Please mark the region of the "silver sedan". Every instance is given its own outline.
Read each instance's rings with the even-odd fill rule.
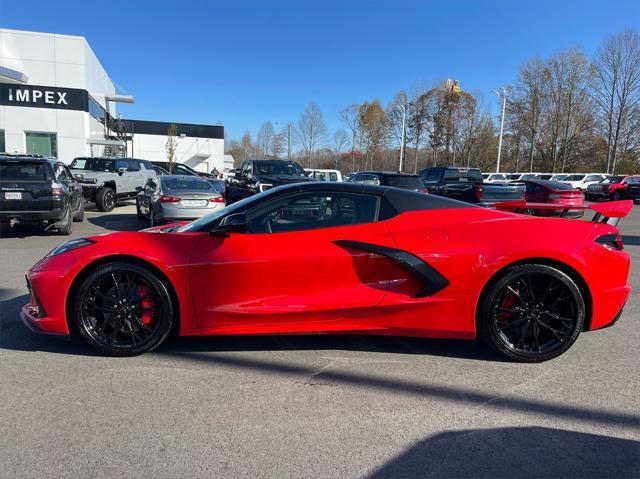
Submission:
[[[137,213],[139,218],[148,219],[152,226],[164,222],[196,219],[225,207],[225,197],[207,181],[196,176],[176,175],[162,175],[148,180],[145,186],[138,194],[136,198]]]

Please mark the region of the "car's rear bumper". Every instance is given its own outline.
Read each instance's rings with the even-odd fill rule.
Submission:
[[[52,223],[60,221],[64,218],[65,210],[64,208],[55,208],[47,211],[5,211],[7,210],[0,211],[0,223],[8,223],[13,219],[17,219],[20,223],[33,224],[42,224],[43,222]]]

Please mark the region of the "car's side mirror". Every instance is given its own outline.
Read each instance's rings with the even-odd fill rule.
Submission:
[[[247,229],[247,221],[246,214],[242,213],[238,213],[229,215],[222,219],[219,225],[214,229],[210,231],[210,235],[224,237],[228,236],[228,233],[246,233]]]
[[[127,172],[127,168],[123,167],[119,168],[118,168],[117,172],[121,177],[124,172]]]

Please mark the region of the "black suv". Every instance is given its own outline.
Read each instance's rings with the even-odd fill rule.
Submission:
[[[46,228],[55,228],[60,234],[71,235],[73,221],[84,221],[84,201],[82,187],[75,179],[66,165],[54,158],[31,155],[12,155],[0,153],[0,223],[9,225],[13,227],[18,224],[40,225]]]
[[[373,171],[359,172],[351,175],[348,181],[365,184],[380,185],[404,189],[426,193],[427,191],[419,175],[401,172]]]
[[[227,205],[234,202],[274,187],[292,183],[313,181],[299,164],[293,161],[279,160],[245,160],[242,164],[240,171],[236,173],[235,177],[227,179],[227,196],[226,194]]]

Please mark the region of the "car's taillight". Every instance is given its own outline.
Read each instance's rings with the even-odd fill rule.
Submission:
[[[475,187],[475,197],[476,201],[481,201],[481,200],[483,196],[483,187],[481,184],[477,184]]]
[[[62,188],[58,187],[53,187],[52,190],[52,196],[55,197],[62,197],[64,194],[64,192]]]
[[[429,194],[429,192],[427,188],[421,188],[419,189],[418,190],[418,191],[425,194]]]
[[[162,195],[160,198],[160,202],[167,203],[174,203],[179,202],[183,199],[181,197],[171,196]]]
[[[224,203],[224,198],[221,196],[217,196],[215,197],[210,197],[208,201],[212,203]]]
[[[615,249],[622,251],[624,247],[621,235],[619,234],[606,234],[608,235],[603,235],[596,238],[596,242],[610,248]]]

